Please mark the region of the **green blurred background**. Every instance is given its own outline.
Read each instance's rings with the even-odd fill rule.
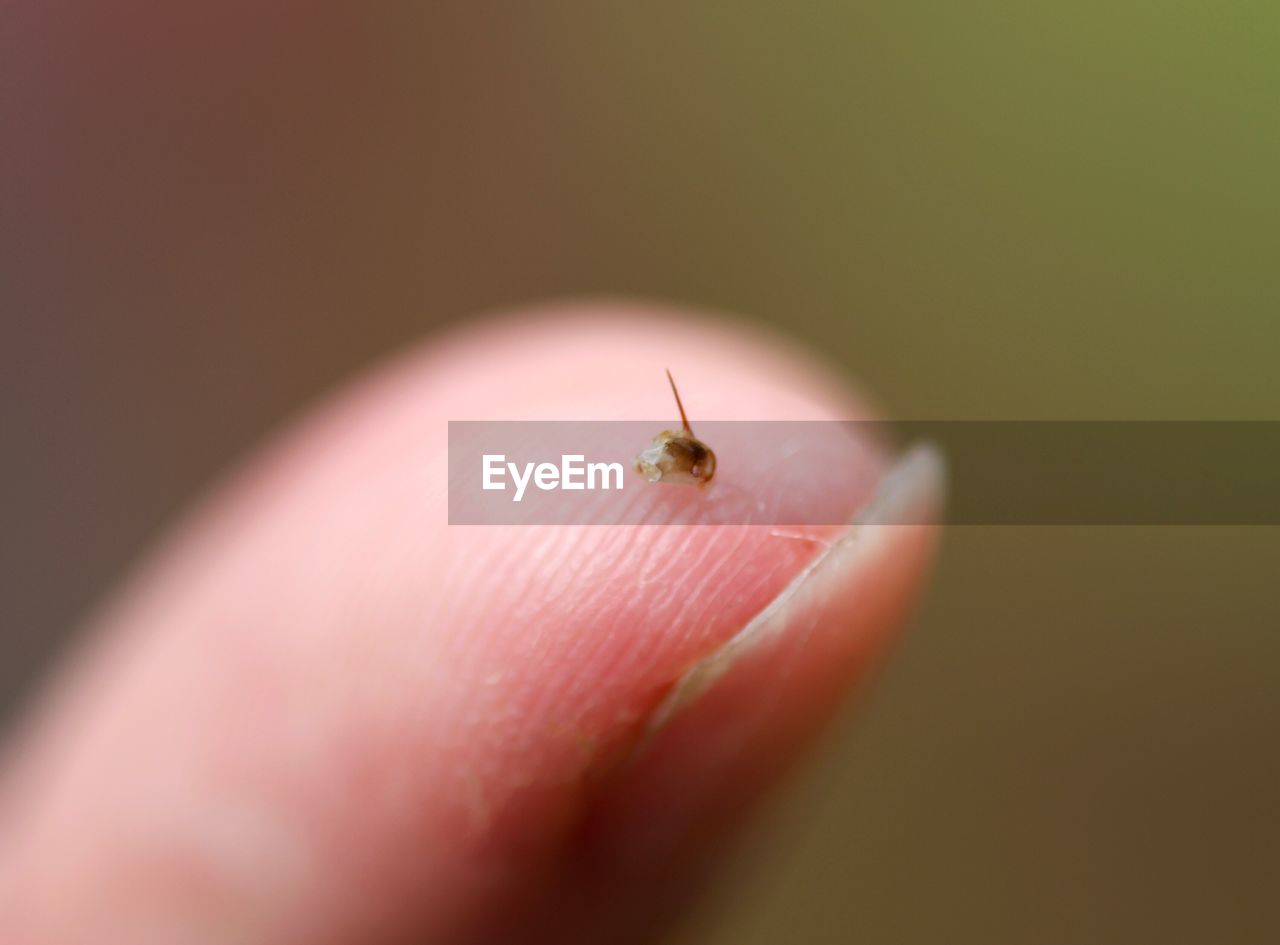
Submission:
[[[408,4],[221,3],[203,10],[153,2],[45,4],[21,0],[0,11],[0,419],[4,431],[0,694],[16,707],[84,611],[197,492],[310,399],[378,355],[484,309],[573,294],[655,298],[732,311],[794,333],[855,374],[893,416],[912,418],[1277,418],[1280,414],[1280,11],[1266,3],[1013,2]],[[737,864],[738,881],[682,934],[687,942],[1272,942],[1280,932],[1280,595],[1280,535],[1273,529],[952,528],[919,623],[871,694]]]

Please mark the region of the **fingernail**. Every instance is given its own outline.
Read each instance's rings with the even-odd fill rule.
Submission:
[[[921,525],[930,522],[941,507],[945,486],[945,461],[933,444],[918,444],[907,451],[883,477],[869,503],[856,513],[850,531],[816,557],[775,599],[739,632],[685,672],[650,716],[640,748],[648,744],[655,734],[725,673],[744,652],[784,629],[799,597],[812,591],[814,583],[829,575],[837,574],[868,554],[867,546],[883,538],[880,529],[892,525]]]
[[[683,673],[651,716],[642,742],[619,776],[619,786],[601,811],[597,850],[617,867],[632,872],[673,868],[676,864],[697,862],[704,851],[714,850],[751,801],[784,771],[830,716],[843,695],[863,673],[906,611],[929,560],[946,477],[940,453],[929,445],[910,449],[886,474],[871,501],[857,515],[848,532],[821,553],[745,628]]]

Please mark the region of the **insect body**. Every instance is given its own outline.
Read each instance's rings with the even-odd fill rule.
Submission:
[[[704,485],[710,482],[715,474],[716,462],[715,454],[708,446],[693,435],[671,373],[666,371],[681,416],[682,429],[678,432],[667,430],[655,437],[651,445],[636,457],[635,467],[649,483],[658,481]]]

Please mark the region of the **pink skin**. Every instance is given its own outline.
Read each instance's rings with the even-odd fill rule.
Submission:
[[[449,527],[446,520],[445,422],[449,419],[645,419],[675,415],[662,367],[673,370],[696,430],[698,419],[822,419],[867,417],[866,409],[812,359],[730,324],[604,304],[516,315],[426,345],[377,372],[299,425],[201,508],[98,617],[94,639],[14,745],[0,805],[0,939],[20,945],[122,942],[368,943],[410,941],[644,941],[690,893],[748,805],[792,763],[902,619],[928,561],[935,530],[927,525],[870,526],[844,543],[845,527]],[[806,496],[842,521],[866,504],[883,464],[865,448],[832,459],[850,464],[847,493]],[[715,653],[729,654],[705,686],[679,687],[682,676]],[[750,459],[719,470],[716,487],[753,488]],[[927,509],[936,501],[936,481],[922,480],[910,500]],[[797,475],[764,477],[765,489],[804,488]],[[692,487],[656,486],[677,501],[687,501]],[[760,630],[729,644],[754,619]]]

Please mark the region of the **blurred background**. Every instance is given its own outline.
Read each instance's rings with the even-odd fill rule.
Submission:
[[[381,354],[488,309],[562,296],[607,294],[724,309],[793,333],[847,368],[896,418],[1280,418],[1280,11],[1259,2],[947,2],[538,4],[36,2],[12,0],[0,12],[0,503],[0,698],[11,717],[86,611],[192,497],[317,395]],[[898,657],[736,867],[739,881],[682,933],[687,943],[1272,942],[1280,928],[1280,594],[1280,534],[1274,528],[963,528],[949,530],[933,589]]]

